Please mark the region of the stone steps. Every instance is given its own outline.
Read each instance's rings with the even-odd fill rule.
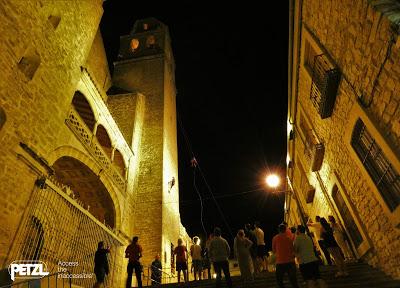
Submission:
[[[353,263],[347,265],[349,276],[340,278],[335,278],[334,276],[337,270],[334,266],[324,266],[320,268],[322,278],[326,281],[328,287],[333,288],[339,287],[348,288],[365,288],[369,287],[386,288],[400,288],[400,280],[394,280],[377,269],[375,269],[364,263]],[[277,287],[274,273],[266,272],[257,276],[255,280],[251,282],[245,283],[242,282],[239,276],[232,277],[233,283],[233,287],[238,288],[258,288]],[[164,288],[171,287],[189,287],[208,288],[215,287],[215,280],[204,280],[200,281],[191,281],[184,286],[180,286],[176,283],[172,284],[165,284],[161,286]],[[300,273],[298,271],[297,276],[300,287],[306,287],[305,282],[304,284]],[[287,287],[291,287],[286,276],[285,285]],[[226,287],[226,285],[223,278],[222,283],[222,287]]]

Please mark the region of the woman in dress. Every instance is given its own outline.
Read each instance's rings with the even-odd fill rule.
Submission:
[[[250,248],[254,243],[247,238],[245,236],[244,230],[240,229],[237,234],[234,240],[234,247],[235,257],[237,258],[242,279],[245,281],[249,281],[253,280],[253,275],[254,271],[252,258],[251,257]]]

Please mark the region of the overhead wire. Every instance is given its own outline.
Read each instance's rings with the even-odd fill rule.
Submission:
[[[204,209],[203,204],[203,200],[199,191],[196,185],[196,167],[193,167],[193,184],[194,188],[197,193],[199,197],[200,203],[200,209],[201,207],[200,214],[201,224],[206,238],[208,237],[207,232],[204,225],[203,218],[203,211]]]
[[[227,198],[236,197],[249,194],[252,193],[265,190],[264,188],[256,188],[258,189],[253,189],[239,192],[235,193],[225,194],[215,196],[215,199],[220,199]],[[189,205],[195,203],[199,200],[188,200],[186,201],[174,201],[162,202],[162,204],[176,204],[178,203],[182,205]],[[160,200],[151,200],[147,201],[142,201],[136,202],[139,204],[160,202]],[[213,198],[211,197],[202,197],[203,203],[207,200],[213,200]],[[277,191],[273,191],[274,194],[277,194],[282,193],[287,191],[285,190],[279,190]]]
[[[234,237],[233,233],[230,226],[227,221],[224,214],[217,201],[214,195],[210,186],[207,181],[203,172],[200,166],[196,160],[196,167],[192,167],[195,169],[198,167],[199,170],[203,180],[205,183],[207,188],[211,195],[217,209],[232,238]],[[196,159],[192,149],[190,141],[188,136],[184,128],[181,117],[180,118],[179,108],[177,108],[177,113],[178,123],[180,127],[186,143],[188,151],[194,159]],[[200,192],[198,191],[197,187],[194,181],[194,185],[196,192],[197,192],[200,199],[201,205],[201,222],[204,230],[205,230],[203,222],[203,209],[204,209]],[[205,232],[207,236],[207,231],[205,231]]]
[[[227,221],[224,214],[221,209],[212,191],[210,186],[209,185],[201,168],[198,164],[199,170],[206,185],[209,191],[216,206],[221,216],[223,221],[228,229],[229,232],[232,238],[234,238],[234,236],[230,226]]]
[[[197,187],[196,182],[196,166],[192,165],[193,173],[193,186],[195,190],[196,191],[200,201],[200,222],[206,238],[208,237],[208,234],[204,224],[203,217],[204,210],[202,197],[200,192]],[[183,126],[179,111],[177,111],[177,115],[178,121],[180,127],[186,143],[186,146],[188,150],[191,155],[192,159],[195,159],[195,157],[192,149],[190,143],[189,139]]]

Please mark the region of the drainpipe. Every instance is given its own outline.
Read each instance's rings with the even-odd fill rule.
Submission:
[[[291,120],[291,109],[292,103],[291,99],[292,97],[291,93],[292,89],[292,82],[293,60],[293,42],[294,34],[293,36],[294,30],[294,0],[290,0],[289,3],[289,37],[288,42],[289,46],[288,53],[288,119]]]
[[[297,98],[297,89],[292,85],[297,85],[298,77],[293,77],[293,73],[297,73],[298,66],[297,64],[300,60],[300,56],[301,26],[302,0],[289,0],[289,36],[288,43],[289,45],[288,54],[288,120],[294,127],[296,122],[295,120],[297,108],[296,106]],[[306,225],[305,218],[305,214],[300,202],[299,198],[294,189],[290,180],[292,175],[287,170],[287,181],[290,187],[291,192],[286,199],[287,199],[287,207],[289,212],[291,199],[293,197],[297,205],[303,225]],[[294,143],[292,139],[293,144],[288,138],[287,143],[287,153],[294,158],[295,152]],[[294,53],[297,53],[296,62],[294,64]],[[295,36],[295,24],[297,24],[297,32]],[[294,104],[294,110],[292,115],[292,107]]]
[[[294,0],[289,0],[289,24],[288,55],[288,109],[287,113],[288,121],[290,121],[291,115],[291,107],[292,103],[291,98],[292,77],[293,63],[293,40],[294,6]],[[291,209],[291,197],[292,193],[286,193],[285,198],[285,205],[286,209],[284,217],[285,222],[289,223],[289,217]],[[290,156],[290,143],[287,138],[287,152]],[[289,179],[289,171],[287,171],[287,176]]]

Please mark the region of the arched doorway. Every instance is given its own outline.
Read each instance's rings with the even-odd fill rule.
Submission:
[[[112,200],[106,188],[97,175],[86,165],[73,157],[64,156],[55,161],[53,165],[55,176],[58,181],[70,187],[77,199],[82,202],[85,208],[88,208],[89,212],[101,222],[115,229],[116,221],[115,208]]]

